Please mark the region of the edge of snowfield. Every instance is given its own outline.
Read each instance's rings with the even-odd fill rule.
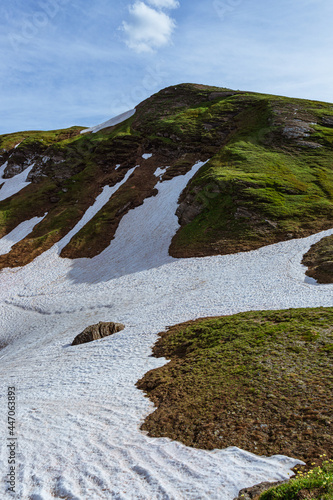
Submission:
[[[136,111],[136,109],[134,108],[112,118],[98,125],[85,129],[80,132],[82,134],[91,133],[89,132],[96,133],[103,129],[114,126],[121,123],[134,115]]]
[[[17,394],[16,494],[12,498],[33,500],[70,499],[174,500],[233,499],[240,489],[260,482],[287,479],[298,460],[282,456],[267,457],[257,456],[234,447],[211,451],[189,448],[165,438],[149,438],[138,429],[144,418],[154,407],[134,385],[149,370],[163,365],[165,360],[151,357],[151,347],[165,326],[200,317],[231,314],[241,311],[301,307],[332,306],[332,286],[326,285],[314,286],[304,282],[304,268],[300,263],[303,255],[313,243],[333,231],[326,231],[302,240],[293,240],[262,248],[256,251],[231,255],[175,260],[168,255],[169,244],[178,227],[176,211],[179,194],[202,164],[197,163],[189,174],[157,184],[158,194],[124,216],[110,246],[96,258],[71,260],[59,258],[62,241],[23,268],[7,269],[0,273],[0,336],[11,343],[0,352],[1,372],[1,438],[0,461],[2,498],[11,498],[5,491],[8,470],[7,425],[7,387],[15,385]],[[70,346],[74,337],[87,326],[100,321],[117,321],[125,324],[125,330],[105,339],[74,347]]]

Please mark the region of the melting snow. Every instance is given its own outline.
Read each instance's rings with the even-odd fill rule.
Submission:
[[[162,168],[159,167],[154,173],[155,176],[160,178],[160,180],[162,176],[166,171],[168,167]]]
[[[27,221],[25,221],[20,224],[13,230],[1,239],[0,240],[0,255],[3,255],[9,253],[13,245],[24,239],[27,235],[31,233],[35,226],[44,219],[47,213],[42,217],[35,217]]]
[[[33,168],[34,164],[31,165],[22,172],[9,179],[3,179],[4,171],[7,165],[7,161],[0,169],[0,185],[3,181],[4,183],[0,190],[0,201],[4,200],[17,193],[30,184],[31,183],[26,181],[28,175]]]
[[[136,109],[132,109],[113,118],[103,123],[87,129],[81,130],[81,134],[89,133],[90,132],[95,133],[105,128],[111,127],[121,123],[134,115],[136,111]]]
[[[331,285],[313,286],[304,282],[304,267],[300,264],[303,255],[312,244],[333,231],[326,231],[305,239],[293,240],[265,247],[255,251],[230,255],[176,260],[168,255],[167,249],[178,223],[175,213],[180,192],[201,165],[197,164],[187,175],[157,184],[159,194],[125,215],[109,248],[93,259],[60,259],[57,245],[23,268],[3,270],[0,274],[0,338],[11,343],[1,353],[1,377],[0,398],[4,399],[8,386],[16,385],[18,397],[18,497],[48,500],[52,498],[150,500],[233,499],[241,488],[261,482],[285,479],[298,460],[282,456],[269,457],[257,456],[237,448],[209,451],[189,448],[165,438],[150,439],[138,429],[143,419],[154,407],[134,385],[149,370],[162,365],[166,361],[151,357],[151,347],[158,333],[168,325],[200,317],[228,314],[250,310],[327,306],[333,306]],[[125,330],[106,339],[71,348],[73,337],[88,325],[100,321],[120,321],[126,325]],[[6,425],[0,427],[0,466],[4,478],[7,468]],[[2,402],[0,419],[5,422],[6,405]]]
[[[152,157],[154,155],[150,154],[146,153],[148,154],[144,154],[143,153],[142,158],[146,160]]]
[[[102,208],[109,200],[114,193],[125,183],[134,171],[136,166],[128,171],[122,180],[113,187],[108,186],[104,186],[102,192],[96,199],[95,203],[90,207],[87,210],[82,218],[70,232],[60,241],[55,245],[59,248],[59,254],[63,248],[69,243],[73,236],[83,228]]]

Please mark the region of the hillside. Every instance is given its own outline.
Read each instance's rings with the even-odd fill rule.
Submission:
[[[66,130],[22,132],[0,136],[0,299],[1,421],[8,422],[8,399],[15,392],[15,426],[0,426],[0,469],[4,476],[9,472],[7,440],[17,436],[15,472],[17,498],[51,499],[198,500],[233,500],[242,489],[262,482],[287,481],[295,467],[323,452],[332,453],[331,424],[332,289],[306,276],[302,258],[310,267],[329,264],[332,233],[331,207],[333,109],[329,104],[182,83],[161,91],[126,113],[88,129],[76,126]],[[117,323],[112,335],[81,344],[72,341],[85,332],[102,329],[101,323]],[[159,333],[168,330],[158,345],[169,360],[151,355]],[[0,484],[0,498],[8,498],[5,481]],[[155,408],[137,384],[141,386],[161,408]]]
[[[172,241],[170,252],[173,257],[187,257],[234,253],[289,239],[303,237],[331,227],[333,182],[333,106],[326,103],[244,92],[192,84],[181,84],[161,91],[137,106],[135,114],[122,122],[97,131],[80,134],[82,127],[49,132],[25,132],[0,136],[0,155],[1,173],[8,184],[19,175],[31,184],[22,185],[23,189],[4,199],[0,196],[0,236],[10,233],[19,223],[39,217],[39,221],[30,234],[13,246],[10,252],[0,257],[0,268],[24,265],[63,238],[77,223],[105,186],[116,186],[131,168],[138,167],[110,200],[106,202],[90,221],[76,233],[62,250],[61,256],[71,258],[92,257],[102,252],[113,238],[121,220],[128,211],[142,204],[144,200],[156,194],[156,170],[161,167],[160,180],[167,180],[187,172],[195,162],[209,160],[182,193],[177,213],[181,227]]]

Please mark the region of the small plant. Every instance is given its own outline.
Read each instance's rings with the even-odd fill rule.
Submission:
[[[306,472],[298,471],[296,478],[289,481],[288,483],[272,488],[261,494],[258,500],[296,500],[300,499],[323,500],[333,500],[333,460],[324,460],[322,465],[314,468]],[[323,454],[320,458],[324,458]]]

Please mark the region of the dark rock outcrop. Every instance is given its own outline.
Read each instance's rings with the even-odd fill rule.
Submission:
[[[266,491],[271,488],[283,484],[287,483],[289,481],[280,481],[272,483],[268,482],[263,482],[259,484],[252,487],[242,489],[239,493],[239,496],[233,500],[257,500],[264,491]]]
[[[72,346],[90,342],[96,340],[109,336],[124,329],[125,327],[122,323],[106,322],[99,322],[98,324],[92,325],[86,328],[83,332],[76,336],[71,345]]]
[[[306,275],[317,280],[318,283],[325,284],[333,283],[333,235],[331,235],[323,238],[312,246],[307,253],[303,256],[302,264],[308,267]]]

